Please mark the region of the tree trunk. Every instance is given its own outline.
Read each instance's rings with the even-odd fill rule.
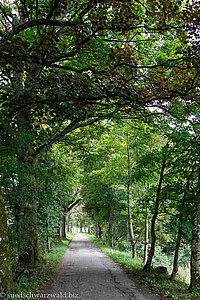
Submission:
[[[98,224],[100,223],[96,223],[95,230],[95,232],[94,233],[97,238],[101,239],[102,235],[102,230],[100,225]]]
[[[34,130],[32,122],[32,113],[30,107],[30,105],[33,99],[32,96],[37,94],[37,87],[36,83],[40,75],[43,66],[40,64],[30,62],[27,66],[27,73],[25,77],[25,81],[23,84],[23,66],[19,64],[19,70],[16,70],[13,76],[12,83],[17,87],[16,92],[16,101],[23,109],[18,110],[16,113],[16,127],[17,135],[20,136],[20,144],[16,146],[18,161],[20,165],[19,176],[19,193],[21,200],[20,207],[19,230],[19,254],[18,258],[20,267],[24,267],[35,264],[39,259],[38,235],[37,224],[37,186],[34,172],[37,161],[34,155],[34,147],[32,134]]]
[[[101,239],[102,237],[102,232],[103,234],[101,226],[98,224],[98,238]]]
[[[46,226],[47,230],[46,241],[46,247],[48,252],[50,252],[50,247],[51,249],[50,245],[49,230],[49,228],[48,219],[46,219]]]
[[[133,259],[136,255],[136,249],[134,245],[134,235],[133,226],[131,218],[130,200],[130,193],[131,179],[130,175],[131,176],[130,158],[129,140],[128,136],[127,139],[127,221],[128,225],[129,239],[131,244],[132,254]]]
[[[24,160],[21,163],[21,168],[19,190],[21,200],[20,207],[20,213],[19,236],[19,264],[22,268],[28,265],[34,265],[39,259],[38,235],[37,224],[37,185],[34,173],[34,167],[35,163],[31,156],[25,156]]]
[[[128,220],[128,227],[129,235],[129,239],[131,243],[132,252],[132,256],[133,258],[135,254],[134,245],[134,236],[133,227],[131,219],[130,203],[130,187],[128,184],[127,189],[127,206],[128,212],[127,216]]]
[[[62,216],[61,227],[61,238],[66,239],[66,215],[64,215]]]
[[[165,157],[162,164],[162,166],[157,191],[155,207],[154,212],[151,223],[151,245],[147,260],[147,261],[143,269],[145,271],[150,271],[151,266],[155,250],[156,236],[155,229],[155,225],[158,213],[159,206],[160,202],[160,196],[162,183],[164,175],[164,171],[166,166]]]
[[[180,245],[181,241],[182,231],[182,224],[180,224],[179,227],[176,243],[175,252],[174,257],[173,268],[170,278],[171,281],[174,281],[177,273],[178,271],[178,258]]]
[[[148,231],[149,233],[148,226],[148,209],[146,206],[146,212],[145,221],[144,228],[145,232],[144,237],[144,251],[143,258],[143,262],[145,265],[147,261],[148,251]],[[142,200],[142,199],[140,191],[140,187],[138,187],[138,195],[141,202]],[[147,184],[147,190],[149,190],[149,184]]]
[[[66,212],[67,208],[64,204],[62,207],[61,225],[60,230],[60,237],[64,239],[66,239]]]
[[[148,227],[148,215],[145,220],[145,234],[144,247],[144,251],[143,262],[145,265],[147,261],[148,251],[148,242],[149,244],[148,237],[148,230],[149,232]]]
[[[132,258],[137,258],[136,246],[143,232],[144,228],[145,227],[143,227],[139,234],[137,238],[132,245]]]
[[[6,215],[5,208],[2,196],[0,195],[0,245],[0,292],[5,292],[10,289],[12,280],[11,262],[10,257],[9,239],[8,232],[7,223],[7,219]]]
[[[109,241],[110,247],[113,247],[114,246],[113,243],[114,245],[113,240],[113,227],[112,214],[112,210],[110,209],[109,221],[108,228]]]
[[[114,246],[113,232],[113,228],[112,224],[110,225],[109,223],[109,243],[111,248],[115,247]]]
[[[194,213],[194,222],[192,234],[191,254],[191,276],[190,289],[194,287],[200,287],[200,168],[199,166],[198,181],[197,188],[196,201]]]
[[[68,212],[67,215],[67,223],[66,221],[67,224],[66,229],[67,233],[71,232],[70,229],[71,231],[70,224],[70,212]]]
[[[132,258],[135,258],[133,259],[137,258],[136,244],[135,242],[132,246]]]
[[[182,198],[181,203],[179,215],[179,227],[176,242],[176,244],[174,256],[173,269],[170,278],[171,281],[174,281],[177,273],[178,271],[178,262],[179,250],[181,242],[182,233],[183,215],[185,206],[185,202],[187,194],[187,192],[189,188],[189,183],[190,181],[189,177],[187,178],[186,189]],[[194,170],[192,170],[191,176],[192,174]]]
[[[94,233],[95,237],[98,238],[98,228],[97,223],[95,224]]]

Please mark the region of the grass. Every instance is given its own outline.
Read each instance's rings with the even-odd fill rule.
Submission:
[[[87,235],[92,243],[101,249],[103,253],[107,254],[110,257],[121,265],[126,267],[127,269],[134,270],[132,269],[140,270],[142,269],[144,265],[143,264],[140,260],[132,258],[130,253],[126,252],[119,251],[109,247],[105,245],[98,239],[91,235]]]
[[[188,289],[190,287],[186,283],[176,280],[172,283],[169,279],[169,275],[165,275],[159,274],[153,269],[152,272],[148,273],[142,271],[144,265],[139,259],[135,259],[131,258],[131,254],[126,252],[116,250],[109,247],[104,244],[98,239],[91,235],[88,236],[92,243],[101,249],[103,253],[107,254],[111,258],[122,266],[128,269],[128,275],[139,283],[145,285],[150,289],[151,289],[153,293],[161,296],[165,299],[183,300],[195,300],[200,299],[200,289],[193,289],[190,293]]]
[[[26,271],[13,283],[13,288],[10,292],[10,297],[4,299],[22,299],[18,295],[22,294],[25,295],[29,295],[29,293],[40,293],[47,284],[48,281],[51,280],[57,267],[63,256],[67,248],[67,247],[74,235],[75,234],[68,234],[66,240],[59,241],[54,245],[49,253],[45,253],[41,262],[33,268]],[[11,297],[14,294],[18,296]],[[28,297],[23,299],[29,299]],[[35,298],[30,298],[33,299]]]

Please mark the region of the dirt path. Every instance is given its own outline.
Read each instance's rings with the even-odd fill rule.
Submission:
[[[129,300],[133,299],[138,300],[145,300],[162,299],[157,296],[152,295],[149,291],[131,280],[118,264],[114,263],[111,259],[101,252],[101,250],[92,244],[84,234],[79,234],[74,237],[69,246],[58,269],[54,279],[50,286],[46,289],[45,293],[49,295],[42,299],[70,299],[93,300],[121,300],[119,299]],[[55,294],[53,297],[49,294]]]

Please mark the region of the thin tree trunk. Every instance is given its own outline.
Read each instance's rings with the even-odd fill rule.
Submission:
[[[46,219],[46,226],[47,230],[46,241],[46,247],[48,252],[50,252],[50,243],[49,232],[49,228],[48,219]]]
[[[145,265],[147,261],[148,251],[148,230],[149,232],[148,227],[148,208],[146,208],[146,214],[144,228],[145,232],[144,239],[144,249],[143,262]],[[142,201],[142,199],[140,191],[140,187],[138,187],[138,195],[140,200]],[[149,183],[147,186],[147,191],[149,188]],[[143,229],[140,234],[141,235],[143,231]]]
[[[113,247],[114,246],[113,239],[113,226],[112,213],[112,209],[110,209],[109,219],[108,223],[109,221],[108,227],[109,241],[110,247]]]
[[[100,225],[98,224],[100,223],[96,223],[95,230],[95,232],[94,233],[97,238],[101,239],[102,235],[102,230]]]
[[[68,212],[67,215],[67,223],[66,230],[68,234],[70,231],[70,212]]]
[[[177,238],[176,240],[176,244],[174,256],[173,268],[170,278],[171,281],[174,281],[177,273],[178,271],[178,258],[180,245],[181,241],[182,231],[182,224],[180,224],[179,227]]]
[[[196,201],[194,213],[194,222],[192,234],[191,254],[191,276],[190,289],[194,287],[200,287],[200,168],[199,166],[198,175],[198,181],[197,188]]]
[[[147,261],[143,269],[145,271],[150,271],[151,266],[155,250],[156,236],[155,229],[155,225],[158,214],[159,207],[160,201],[160,196],[162,183],[164,175],[164,171],[166,166],[166,162],[164,157],[164,159],[162,165],[157,191],[155,206],[154,212],[151,223],[151,245],[147,260]]]
[[[132,255],[133,258],[137,256],[136,251],[136,249],[134,245],[134,235],[133,226],[131,218],[130,200],[130,195],[131,177],[130,158],[129,140],[128,136],[127,138],[127,221],[128,225],[129,239],[131,243]]]
[[[191,171],[191,174],[187,178],[186,186],[184,194],[182,198],[179,213],[179,225],[177,237],[176,242],[176,244],[174,256],[173,269],[170,278],[171,281],[174,281],[177,273],[178,271],[178,263],[179,251],[181,242],[181,238],[183,233],[182,228],[183,222],[183,218],[185,206],[185,202],[187,195],[187,193],[189,189],[190,179],[194,171],[195,167],[195,165],[194,165]]]
[[[127,200],[128,216],[127,214],[128,222],[129,237],[130,243],[131,241],[132,257],[134,258],[136,254],[136,251],[134,245],[134,236],[133,227],[131,219],[130,202],[130,187],[128,184],[127,189]]]
[[[114,246],[113,230],[113,224],[109,224],[109,235],[110,247],[113,248]]]
[[[176,244],[174,256],[173,269],[170,278],[171,281],[174,281],[177,273],[178,271],[178,259],[180,246],[181,242],[182,232],[183,214],[184,212],[185,202],[187,194],[187,190],[189,189],[189,177],[187,178],[186,189],[182,198],[181,203],[179,215],[179,227],[176,242]],[[193,173],[193,169],[192,171],[191,175]]]
[[[98,227],[97,223],[95,224],[94,233],[95,237],[98,238]]]
[[[101,239],[102,237],[102,229],[100,225],[98,223],[98,238]]]
[[[143,227],[139,234],[137,238],[134,242],[132,246],[132,257],[135,258],[137,257],[136,246],[144,230],[144,227]]]
[[[6,215],[5,208],[2,196],[0,195],[0,245],[0,292],[5,292],[9,290],[11,286],[12,278],[11,264],[10,255],[9,240],[7,224],[7,217]]]
[[[144,251],[143,262],[145,265],[147,261],[148,251],[148,243],[149,245],[148,236],[148,230],[149,232],[148,227],[148,216],[146,216],[145,223],[145,232],[144,237],[145,235],[144,246]]]

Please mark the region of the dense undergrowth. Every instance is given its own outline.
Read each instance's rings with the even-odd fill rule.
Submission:
[[[161,296],[166,299],[173,299],[178,300],[182,299],[187,300],[200,299],[200,289],[194,289],[191,291],[189,291],[189,285],[181,281],[176,280],[172,283],[169,279],[169,275],[160,274],[154,269],[149,273],[142,271],[144,265],[140,259],[133,259],[130,252],[125,251],[121,251],[111,248],[98,239],[92,235],[87,235],[92,243],[101,249],[103,253],[107,255],[122,266],[129,270],[127,271],[129,276],[136,280],[141,284],[143,284],[147,286],[151,289],[153,293]]]
[[[36,266],[31,269],[26,270],[15,279],[13,283],[13,286],[8,295],[6,299],[34,299],[33,294],[42,293],[47,284],[49,280],[51,280],[57,267],[63,256],[70,242],[74,235],[75,234],[68,234],[67,239],[63,239],[58,241],[54,243],[49,253],[43,253],[41,261]],[[30,293],[32,294],[30,298]]]

